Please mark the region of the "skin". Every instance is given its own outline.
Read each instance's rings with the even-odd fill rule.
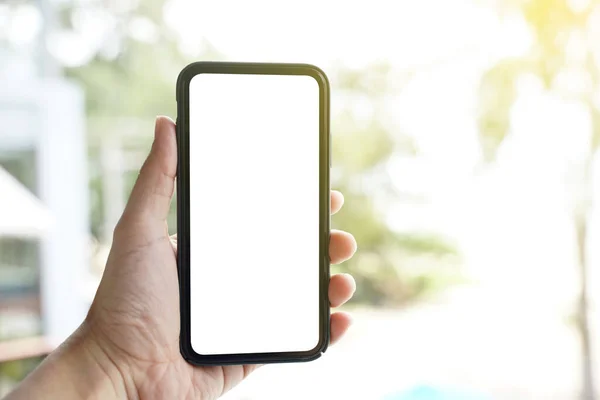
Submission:
[[[154,142],[149,155],[142,168],[124,212],[114,232],[112,247],[98,291],[86,319],[73,335],[55,351],[6,398],[11,399],[216,399],[247,377],[259,365],[239,365],[219,367],[194,367],[184,361],[179,352],[179,297],[176,261],[177,239],[169,236],[166,221],[173,193],[177,161],[175,124],[165,116],[156,119]],[[356,243],[352,235],[346,232],[332,230],[329,253],[332,263],[340,263],[350,258],[356,250]],[[329,288],[329,299],[332,307],[339,307],[350,299],[355,289],[355,282],[349,274],[339,274],[331,277]],[[351,325],[351,317],[346,313],[337,311],[331,314],[331,344],[336,343]],[[343,205],[342,193],[331,191],[331,212],[335,214]]]

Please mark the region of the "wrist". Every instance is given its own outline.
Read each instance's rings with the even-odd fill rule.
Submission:
[[[71,338],[73,342],[69,347],[66,359],[70,366],[70,375],[75,376],[80,375],[82,384],[77,388],[82,395],[86,395],[87,390],[93,394],[86,398],[113,399],[128,399],[134,397],[131,390],[133,386],[129,378],[128,367],[112,359],[103,347],[86,321]]]
[[[58,398],[65,399],[128,399],[128,385],[122,367],[116,366],[99,345],[90,329],[84,323],[58,348],[45,359],[36,370],[29,375],[6,400]]]

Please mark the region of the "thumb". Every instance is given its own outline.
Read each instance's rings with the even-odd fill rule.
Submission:
[[[160,116],[156,118],[155,126],[154,141],[150,152],[141,169],[124,212],[124,217],[140,220],[166,221],[174,188],[174,183],[177,167],[177,146],[174,122],[167,117]]]

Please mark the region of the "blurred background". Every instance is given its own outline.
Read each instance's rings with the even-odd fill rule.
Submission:
[[[354,311],[355,323],[347,338],[316,362],[264,367],[223,398],[230,400],[279,399],[581,399],[600,399],[600,340],[598,304],[600,293],[600,167],[597,155],[600,142],[600,0],[444,0],[347,2],[309,0],[299,3],[276,1],[118,0],[7,0],[0,2],[0,396],[11,389],[81,322],[93,297],[104,266],[113,230],[151,142],[155,115],[175,115],[175,81],[180,70],[191,61],[212,60],[313,63],[326,70],[332,84],[333,187],[345,193],[346,205],[333,219],[333,227],[353,232],[360,247],[355,257],[332,271],[354,273],[359,289],[346,309]],[[174,206],[169,229],[176,231]]]

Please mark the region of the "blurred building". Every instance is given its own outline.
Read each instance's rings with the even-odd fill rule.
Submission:
[[[39,324],[40,307],[39,290],[39,274],[37,242],[47,228],[49,220],[49,213],[46,207],[21,183],[4,169],[0,167],[0,229],[0,337],[24,336],[37,334],[40,329]],[[15,157],[9,156],[2,161],[18,171],[18,167],[14,167]]]
[[[89,268],[89,215],[83,93],[78,87],[59,76],[40,72],[38,53],[16,52],[0,48],[0,362],[44,353],[65,339],[78,325],[86,314],[89,300],[75,288],[83,288]]]

